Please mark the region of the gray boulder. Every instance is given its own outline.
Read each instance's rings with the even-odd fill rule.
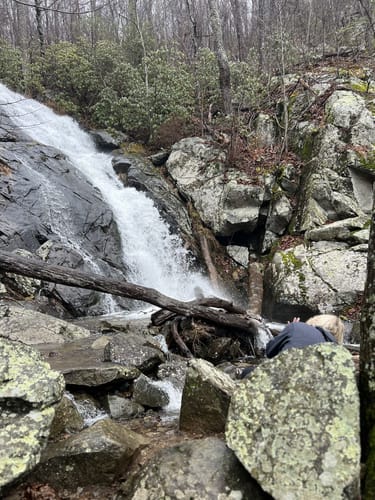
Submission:
[[[60,374],[51,370],[48,364],[42,361],[39,354],[32,348],[23,344],[0,338],[0,489],[32,469],[39,462],[42,451],[46,444],[51,424],[55,414],[54,405],[62,398],[64,387],[64,380]]]
[[[185,431],[200,432],[207,434],[220,432],[224,431],[230,399],[235,387],[235,382],[225,373],[217,369],[210,363],[202,359],[195,359],[190,361],[187,372],[182,397],[179,425],[180,429]]]
[[[64,394],[64,395],[60,402],[55,406],[55,414],[50,431],[49,438],[53,440],[61,438],[63,434],[78,432],[84,427],[84,420],[71,398]]]
[[[144,375],[140,375],[140,377],[135,381],[134,386],[133,395],[133,399],[136,403],[152,408],[161,408],[167,406],[169,402],[169,398],[168,394],[157,382],[155,383],[148,377]]]
[[[131,400],[130,399],[112,394],[108,394],[105,398],[105,405],[110,415],[114,419],[123,418],[130,419],[141,416],[145,411],[142,405]]]
[[[175,446],[161,450],[143,467],[138,474],[128,480],[122,487],[122,495],[118,495],[118,499],[148,500],[175,499],[228,500],[250,499],[255,500],[265,500],[270,498],[246,472],[233,454],[221,439],[213,437],[197,440],[191,440]]]
[[[106,418],[100,421],[78,433],[64,440],[54,443],[50,443],[44,452],[40,464],[35,469],[29,479],[33,481],[46,481],[55,488],[75,488],[79,486],[102,484],[112,484],[114,480],[119,479],[129,465],[132,457],[139,449],[147,444],[148,440],[142,436]]]
[[[255,138],[257,147],[271,147],[275,145],[277,136],[277,129],[276,124],[273,117],[267,114],[259,113],[256,119],[255,124]]]
[[[333,500],[358,498],[353,493],[358,485],[360,465],[359,412],[359,397],[351,354],[344,347],[322,344],[302,349],[293,349],[282,353],[275,358],[267,361],[253,371],[249,378],[239,383],[233,395],[229,409],[226,433],[227,443],[251,475],[268,492],[277,500],[298,500],[328,498]]]
[[[0,336],[12,340],[20,341],[29,345],[45,343],[53,343],[60,344],[71,340],[89,337],[90,331],[60,319],[42,313],[11,305],[0,303]]]
[[[264,312],[269,317],[276,317],[280,320],[285,321],[289,320],[293,309],[295,314],[298,308],[304,309],[304,314],[318,311],[320,313],[339,312],[351,305],[356,303],[363,293],[366,278],[367,262],[367,251],[361,247],[351,247],[344,242],[330,241],[324,241],[312,242],[310,246],[304,244],[276,252],[266,274],[266,286],[272,292],[264,297]],[[308,234],[312,237],[318,229]]]
[[[104,357],[105,361],[109,361],[130,367],[132,366],[137,368],[142,371],[151,371],[156,368],[161,363],[165,361],[165,354],[158,348],[151,335],[139,335],[131,333],[124,334],[118,334],[111,337],[109,342],[105,349]]]

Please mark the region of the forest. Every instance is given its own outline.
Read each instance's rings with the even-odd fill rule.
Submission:
[[[70,114],[87,126],[109,128],[126,132],[133,139],[158,147],[167,147],[182,137],[193,134],[200,135],[213,125],[227,129],[233,128],[233,116],[248,119],[270,96],[276,76],[283,78],[295,68],[307,69],[320,61],[340,57],[358,57],[371,53],[375,31],[374,24],[374,3],[370,0],[160,0],[96,1],[1,0],[0,5],[0,76],[5,84],[53,106],[56,111]]]

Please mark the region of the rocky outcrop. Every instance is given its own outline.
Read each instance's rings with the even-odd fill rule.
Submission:
[[[351,355],[344,347],[321,345],[286,351],[275,358],[267,361],[254,370],[248,379],[238,384],[231,401],[228,416],[226,435],[227,443],[251,475],[268,492],[277,500],[293,499],[297,500],[327,498],[334,500],[356,498],[359,476],[360,449],[359,434],[359,398]]]
[[[375,143],[375,119],[364,97],[349,89],[359,83],[349,79],[343,83],[348,89],[335,89],[336,83],[331,76],[330,85],[315,83],[311,88],[315,93],[314,102],[323,102],[322,112],[324,120],[323,124],[317,120],[301,121],[301,111],[304,100],[306,101],[307,92],[301,94],[292,108],[293,138],[295,148],[308,162],[302,186],[303,190],[297,213],[296,226],[300,231],[310,230],[330,222],[363,215],[371,212],[372,200],[372,185],[375,175],[369,160],[372,156]],[[312,101],[306,109],[310,109],[314,105]]]
[[[226,164],[226,155],[224,150],[208,140],[197,138],[187,138],[174,145],[166,164],[169,174],[175,182],[178,189],[183,196],[192,201],[202,220],[217,236],[230,236],[237,232],[243,232],[249,234],[257,228],[259,212],[263,204],[269,202],[271,197],[269,189],[272,181],[266,176],[262,177],[260,183],[252,183],[247,175],[243,174],[236,169],[229,168]]]
[[[245,471],[232,452],[221,439],[211,437],[205,439],[188,441],[179,445],[162,450],[154,456],[138,474],[123,485],[119,499],[159,500],[163,498],[198,498],[206,500],[216,499],[225,500],[247,498],[254,500],[265,500],[270,498]]]
[[[51,424],[55,413],[54,406],[61,398],[64,390],[64,380],[60,374],[51,370],[48,364],[42,361],[39,354],[30,347],[15,341],[0,338],[0,465],[0,489],[9,484],[30,470],[39,462],[42,451],[46,444]]]
[[[375,119],[364,97],[349,89],[357,82],[345,81],[348,90],[336,90],[334,85],[313,85],[312,89],[317,94],[306,107],[307,92],[300,94],[292,107],[292,115],[294,148],[307,162],[301,176],[301,188],[292,226],[294,233],[304,234],[305,243],[291,248],[277,250],[267,271],[266,286],[271,292],[266,299],[264,311],[268,317],[275,317],[284,322],[292,315],[329,312],[344,313],[350,307],[360,302],[364,288],[367,269],[367,244],[369,236],[369,217],[372,207],[374,172],[371,161],[375,145]],[[301,109],[310,109],[319,98],[324,104],[321,110],[326,123],[318,126],[316,120],[301,122]]]

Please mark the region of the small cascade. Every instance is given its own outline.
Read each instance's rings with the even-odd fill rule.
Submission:
[[[85,399],[77,400],[75,399],[74,395],[67,391],[63,394],[71,401],[81,417],[82,417],[84,423],[84,427],[89,427],[98,421],[109,417],[108,413],[94,404],[89,398]]]
[[[182,390],[174,385],[172,381],[168,380],[161,380],[159,381],[155,381],[154,385],[164,390],[167,394],[169,398],[169,402],[167,406],[163,407],[162,412],[162,418],[167,419],[174,419],[179,417],[180,410],[181,406],[182,396]]]

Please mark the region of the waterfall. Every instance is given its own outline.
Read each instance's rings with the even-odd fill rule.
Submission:
[[[91,136],[83,130],[72,118],[55,114],[52,110],[38,102],[11,91],[0,83],[0,100],[1,110],[10,118],[12,122],[33,140],[39,143],[54,147],[66,155],[74,166],[85,175],[89,182],[101,192],[102,197],[111,209],[115,218],[122,241],[123,261],[131,271],[127,279],[131,282],[155,289],[164,294],[180,300],[189,300],[194,298],[194,287],[200,287],[205,295],[217,294],[217,291],[213,291],[207,279],[199,273],[193,271],[193,259],[190,253],[185,249],[180,238],[170,232],[169,227],[162,219],[152,200],[134,188],[124,187],[117,177],[112,167],[112,156],[98,151]]]

